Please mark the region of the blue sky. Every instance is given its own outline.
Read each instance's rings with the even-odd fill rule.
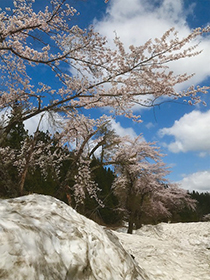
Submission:
[[[210,191],[210,94],[203,96],[208,105],[205,107],[201,105],[195,106],[190,106],[180,100],[177,102],[168,102],[152,109],[139,108],[135,108],[135,113],[142,116],[143,124],[135,123],[123,117],[117,117],[113,124],[113,126],[120,135],[128,134],[135,136],[142,133],[144,138],[148,141],[156,141],[162,152],[165,154],[164,161],[171,169],[171,173],[169,177],[172,181],[180,183],[182,187],[188,190],[206,191]],[[173,26],[179,31],[180,37],[186,36],[192,28],[200,27],[205,27],[210,21],[210,0],[128,0],[109,0],[108,4],[104,4],[104,0],[86,0],[82,1],[72,0],[71,5],[76,7],[81,14],[71,22],[84,28],[91,24],[103,35],[107,37],[109,44],[112,46],[115,31],[127,48],[131,44],[138,46],[144,44],[149,38],[161,37],[163,33]],[[178,90],[183,90],[193,84],[210,85],[210,35],[199,39],[200,43],[199,48],[203,49],[202,54],[192,59],[181,60],[179,63],[172,65],[174,71],[178,73],[195,73],[196,75],[188,82],[178,87]],[[36,0],[36,8],[38,9],[49,1],[44,0]],[[93,116],[99,116],[105,112],[102,110],[95,110],[91,112]],[[0,7],[12,1],[0,0]],[[34,126],[33,122],[28,122],[27,125],[29,129]],[[42,77],[35,73],[34,74],[37,81]]]

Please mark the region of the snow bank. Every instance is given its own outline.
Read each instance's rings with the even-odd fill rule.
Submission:
[[[135,259],[147,273],[150,280],[210,280],[210,222],[204,222],[200,223],[184,223],[170,224],[162,223],[156,226],[148,225],[139,230],[135,234],[131,235],[123,233],[116,233],[126,250],[136,257]]]
[[[132,280],[136,279],[143,280],[148,279],[132,258],[120,245],[116,237],[110,232],[106,233],[102,228],[95,223],[80,215],[70,207],[64,203],[49,196],[35,195],[30,195],[23,197],[0,201],[0,279],[11,280],[20,280],[24,279],[37,280],[50,280],[54,279],[59,280],[89,280],[93,279],[110,280]]]
[[[30,195],[24,197],[0,201],[0,280],[20,280],[24,279],[37,280],[131,280],[210,280],[210,222],[196,223],[160,224],[156,226],[145,226],[131,235],[124,233],[107,231],[95,223],[80,215],[64,203],[49,196],[35,195]],[[134,256],[134,261],[130,254]]]

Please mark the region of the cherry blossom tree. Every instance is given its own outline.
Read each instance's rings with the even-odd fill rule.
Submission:
[[[115,49],[110,49],[106,40],[92,28],[84,30],[73,24],[72,19],[77,15],[77,11],[70,5],[72,1],[64,0],[56,0],[46,1],[46,7],[37,12],[33,8],[33,1],[19,0],[13,2],[13,7],[9,7],[0,13],[1,26],[0,31],[0,57],[1,79],[1,91],[0,106],[1,110],[10,106],[17,100],[24,103],[26,109],[22,117],[23,121],[41,113],[49,111],[63,111],[81,108],[88,109],[98,107],[110,106],[112,111],[116,114],[136,118],[132,113],[133,105],[153,106],[156,99],[161,96],[170,96],[171,98],[190,97],[190,102],[197,103],[201,101],[199,92],[207,93],[207,87],[191,87],[187,90],[177,93],[174,86],[193,77],[185,73],[176,75],[170,70],[168,63],[177,60],[198,55],[200,51],[196,51],[196,46],[189,46],[188,42],[192,42],[195,38],[209,31],[209,27],[203,29],[197,28],[185,38],[179,38],[177,32],[172,28],[166,32],[160,39],[149,40],[142,46],[130,46],[128,52],[118,37],[115,38]],[[47,71],[47,76],[55,80],[57,86],[53,87],[49,78],[45,78],[37,84],[33,80],[31,73],[42,68]],[[4,130],[9,131],[9,124]],[[145,95],[150,97],[145,99]]]
[[[193,209],[195,208],[195,200],[191,199],[187,192],[176,185],[168,182],[165,176],[170,172],[160,158],[163,156],[160,153],[158,148],[152,143],[148,143],[140,139],[142,138],[137,138],[134,140],[127,139],[127,142],[122,142],[117,153],[115,154],[116,170],[118,175],[113,185],[114,191],[118,197],[120,202],[120,209],[124,212],[126,220],[128,221],[128,233],[132,233],[135,224],[137,230],[141,225],[143,215],[149,216],[155,219],[169,217],[171,216],[172,211],[186,207]]]
[[[46,178],[50,170],[60,181],[60,192],[65,190],[69,196],[69,192],[73,193],[74,199],[77,206],[83,204],[86,194],[96,199],[102,206],[102,202],[97,199],[98,186],[92,179],[92,173],[91,162],[94,157],[100,157],[100,166],[109,164],[110,160],[108,155],[112,149],[120,140],[119,136],[114,134],[109,125],[110,121],[106,116],[102,116],[98,119],[92,119],[81,114],[73,112],[69,112],[62,126],[62,132],[50,137],[49,133],[41,133],[39,129],[43,118],[41,117],[34,135],[26,135],[23,140],[18,142],[18,148],[14,146],[14,142],[8,133],[10,141],[6,140],[1,143],[5,145],[0,150],[1,158],[5,167],[7,162],[17,168],[19,180],[17,183],[19,194],[24,194],[24,187],[28,171],[34,171],[37,167],[42,171],[42,175]],[[69,162],[68,170],[61,180],[60,175],[60,170],[65,160]],[[12,127],[11,131],[16,131],[18,127],[17,124]],[[68,181],[75,182],[73,187],[68,186]],[[44,140],[41,134],[45,135]]]
[[[5,187],[11,179],[12,176],[13,183],[12,190],[7,194],[12,196],[23,195],[25,192],[25,184],[26,178],[29,172],[33,174],[38,167],[41,171],[43,178],[47,178],[49,172],[59,179],[60,168],[63,160],[69,156],[69,153],[65,153],[65,148],[61,147],[59,142],[55,143],[55,137],[50,137],[49,133],[45,133],[45,138],[47,139],[42,139],[42,132],[37,129],[33,136],[26,135],[22,141],[17,143],[19,147],[13,146],[15,142],[11,138],[8,144],[12,144],[8,146],[7,141],[0,149],[0,163],[3,172],[12,171],[12,175],[8,176],[4,183]]]

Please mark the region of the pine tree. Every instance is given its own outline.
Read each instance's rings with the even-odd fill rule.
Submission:
[[[10,115],[8,117],[7,125],[7,129],[1,134],[0,139],[0,148],[4,148],[4,149],[8,150],[8,154],[4,155],[1,155],[0,162],[0,170],[1,168],[0,177],[0,196],[5,197],[12,197],[17,196],[18,190],[19,175],[17,169],[13,164],[15,160],[17,155],[20,151],[24,140],[28,137],[28,133],[25,129],[23,121],[22,122],[23,106],[17,100],[13,105]]]
[[[23,107],[17,100],[13,105],[11,112],[11,115],[7,118],[9,118],[7,129],[5,135],[4,134],[5,139],[3,140],[4,146],[9,146],[10,148],[20,150],[21,148],[22,143],[27,136],[28,138],[28,133],[25,129],[25,128],[24,124],[22,120],[23,111]]]

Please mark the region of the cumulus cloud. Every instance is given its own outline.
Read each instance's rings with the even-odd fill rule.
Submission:
[[[123,137],[127,135],[128,135],[132,138],[138,137],[137,136],[137,135],[134,130],[134,129],[130,127],[126,128],[123,127],[120,123],[121,122],[117,122],[113,119],[111,119],[110,122],[112,127],[119,136]]]
[[[169,150],[175,153],[182,152],[195,151],[200,152],[200,156],[204,156],[206,153],[210,153],[210,110],[204,113],[196,110],[188,114],[186,114],[180,119],[175,121],[173,126],[169,128],[164,128],[159,131],[159,136],[162,137],[167,135],[172,136],[176,139],[167,145]]]
[[[102,20],[93,22],[96,28],[102,35],[106,36],[110,44],[112,44],[116,32],[126,47],[132,45],[141,45],[151,38],[153,39],[162,36],[164,32],[173,27],[179,32],[179,37],[182,38],[187,36],[191,31],[191,30],[187,22],[187,16],[193,12],[193,7],[195,8],[192,4],[185,9],[183,0],[167,0],[159,1],[155,0],[153,1],[131,0],[127,1],[117,0],[112,0],[108,6],[106,15]],[[200,83],[209,76],[210,70],[210,57],[208,53],[210,46],[210,40],[210,37],[200,38],[193,43],[200,43],[198,50],[204,50],[200,55],[192,58],[174,62],[170,66],[175,73],[196,73],[196,74],[191,80],[180,85],[175,89],[182,90],[191,85]]]
[[[200,192],[210,192],[210,170],[206,171],[196,172],[195,173],[185,176],[184,176],[182,180],[178,182],[181,186],[183,188],[187,190],[192,191],[194,190]]]
[[[160,37],[165,31],[174,26],[181,27],[185,29],[185,33],[186,35],[189,31],[186,25],[186,15],[183,14],[184,9],[180,0],[175,1],[171,0],[164,0],[160,6],[156,5],[157,1],[153,1],[130,0],[131,1],[112,0],[108,9],[106,17],[102,20],[95,23],[99,31],[108,38],[110,42],[114,37],[114,33],[115,31],[127,47],[131,44],[143,44],[151,38]]]
[[[31,135],[39,128],[40,131],[44,131],[44,132],[48,131],[52,134],[54,134],[56,131],[59,132],[61,131],[62,124],[64,120],[61,115],[60,115],[57,113],[51,113],[51,114],[46,112],[44,115],[39,114],[29,119],[24,122],[25,127]]]

